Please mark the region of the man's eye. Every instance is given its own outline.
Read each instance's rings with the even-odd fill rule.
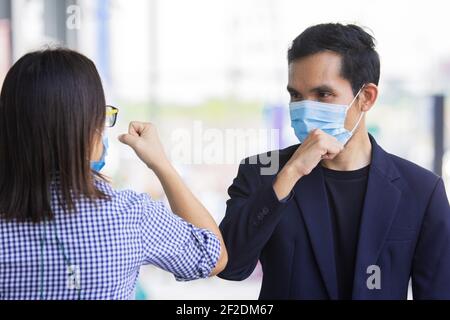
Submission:
[[[319,95],[320,98],[327,98],[331,96],[332,94],[329,92],[320,92]]]
[[[297,93],[293,92],[291,92],[290,95],[291,98],[294,99],[298,99],[299,97],[299,95]]]

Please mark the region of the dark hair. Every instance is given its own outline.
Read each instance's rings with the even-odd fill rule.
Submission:
[[[96,188],[94,181],[95,177],[106,178],[93,172],[90,167],[90,159],[93,145],[99,135],[98,130],[102,133],[105,121],[105,98],[100,77],[93,62],[82,54],[66,49],[48,49],[27,54],[15,63],[8,73],[4,81],[0,98],[0,217],[11,220],[40,222],[54,217],[50,201],[50,186],[55,181],[59,181],[62,198],[62,205],[65,210],[74,208],[74,199],[83,194],[90,199],[106,198],[105,194]]]
[[[352,24],[344,25],[337,23],[330,23],[316,25],[308,28],[294,40],[288,52],[288,62],[291,63],[299,59],[310,55],[329,50],[339,54],[342,58],[342,67],[341,74],[343,78],[348,80],[351,84],[354,94],[356,94],[364,84],[371,83],[378,85],[380,77],[380,61],[379,56],[375,49],[374,38],[360,27]]]

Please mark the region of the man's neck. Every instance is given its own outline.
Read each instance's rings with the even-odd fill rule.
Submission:
[[[361,130],[358,130],[355,134],[350,140],[343,151],[335,158],[331,160],[324,160],[320,163],[323,166],[330,169],[340,171],[351,171],[360,169],[365,167],[369,165],[371,161],[372,146],[369,137],[365,128],[361,128]]]

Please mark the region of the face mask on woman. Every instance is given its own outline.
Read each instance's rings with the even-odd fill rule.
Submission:
[[[105,166],[105,162],[107,154],[107,151],[109,147],[109,143],[108,138],[107,136],[103,136],[102,145],[103,143],[103,151],[100,160],[96,161],[91,161],[91,169],[97,172],[100,172],[103,168]]]

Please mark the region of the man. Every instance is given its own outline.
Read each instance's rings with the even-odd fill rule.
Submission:
[[[255,158],[272,157],[279,152],[280,169],[272,175],[261,174],[264,165],[252,158],[245,160],[240,166],[238,174],[229,190],[226,215],[220,226],[229,254],[229,264],[219,277],[237,281],[246,279],[253,271],[259,259],[264,270],[260,299],[407,299],[408,281],[412,277],[414,299],[450,299],[450,210],[442,178],[414,164],[384,151],[366,131],[365,115],[377,101],[380,64],[373,38],[357,25],[323,24],[309,28],[294,40],[288,54],[289,70],[288,90],[291,96],[290,110],[292,125],[301,144]]]

